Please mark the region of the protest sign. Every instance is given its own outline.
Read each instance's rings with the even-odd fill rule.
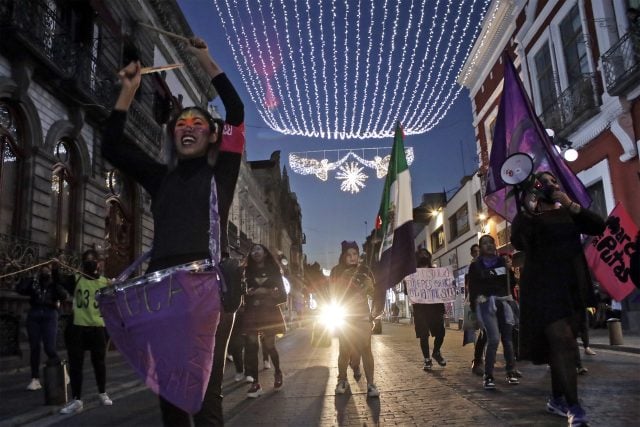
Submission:
[[[585,255],[596,279],[604,290],[615,300],[620,301],[629,295],[635,288],[630,272],[631,268],[631,257],[636,251],[634,242],[638,229],[622,205],[618,203],[607,220],[607,227],[602,235],[593,238],[585,250]]]
[[[437,268],[418,268],[415,273],[406,277],[405,279],[408,297],[411,303],[428,304],[452,302],[456,299],[456,283],[451,266]]]

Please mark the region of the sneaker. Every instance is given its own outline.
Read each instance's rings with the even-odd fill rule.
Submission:
[[[375,398],[380,396],[380,394],[375,384],[369,384],[367,387],[367,397],[370,397]]]
[[[516,378],[521,378],[523,377],[522,373],[518,370],[516,369],[514,369],[510,371]]]
[[[26,389],[30,391],[34,391],[42,389],[42,386],[38,378],[32,378],[31,382],[30,382],[26,388]]]
[[[584,375],[588,373],[588,369],[582,366],[580,366],[576,368],[576,371],[578,375]]]
[[[492,390],[496,388],[495,381],[492,375],[484,375],[483,386],[485,390]]]
[[[446,366],[446,361],[442,356],[440,352],[435,352],[432,354],[432,358],[435,359],[438,364],[443,367]]]
[[[282,387],[283,383],[283,375],[281,371],[276,371],[274,375],[274,389],[278,390],[279,389]]]
[[[511,371],[507,373],[506,377],[506,381],[508,384],[515,385],[519,384],[519,380],[518,378],[513,371]]]
[[[584,353],[587,355],[591,356],[595,356],[597,353],[589,347],[585,347],[584,349]]]
[[[60,414],[73,414],[81,412],[83,409],[83,402],[80,400],[75,399],[73,400],[72,400],[60,410]]]
[[[243,381],[245,378],[244,374],[242,373],[236,373],[234,377],[234,381],[237,382]],[[253,382],[252,380],[251,382]]]
[[[265,360],[263,366],[263,367],[265,370],[270,369],[272,368],[271,363],[269,360]]]
[[[247,377],[246,375],[245,382],[248,383],[254,383],[254,378],[252,376],[248,375]]]
[[[100,401],[103,406],[109,406],[113,405],[113,402],[109,397],[106,392],[104,393],[99,393],[98,396]]]
[[[251,384],[251,386],[247,393],[247,397],[250,398],[255,398],[259,397],[262,393],[263,392],[261,387],[259,383],[255,382]]]
[[[345,394],[346,392],[349,388],[349,383],[345,380],[339,380],[335,389],[335,393],[336,395],[341,394]]]
[[[569,407],[567,413],[568,423],[569,427],[588,426],[588,419],[584,410],[578,403]]]
[[[359,366],[355,366],[357,367],[353,368],[353,376],[355,381],[357,382],[362,378],[362,374]]]
[[[562,397],[554,398],[552,397],[548,399],[546,404],[546,408],[549,413],[564,417],[567,417],[568,407],[564,398]]]
[[[431,359],[427,358],[424,361],[423,371],[431,371],[433,367],[433,363]]]
[[[484,374],[483,361],[482,359],[474,359],[472,362],[472,373],[479,376],[483,376]]]

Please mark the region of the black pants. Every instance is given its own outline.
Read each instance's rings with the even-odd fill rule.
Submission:
[[[43,344],[45,354],[47,355],[49,361],[54,361],[59,359],[56,351],[56,339],[58,320],[58,313],[56,309],[45,307],[34,307],[29,312],[27,317],[26,326],[29,338],[31,375],[32,378],[39,378],[41,343]]]
[[[69,372],[71,389],[73,398],[80,400],[82,392],[84,353],[86,350],[90,351],[92,365],[99,393],[104,393],[106,384],[106,331],[105,327],[97,327],[81,326],[70,324],[65,331],[65,341],[67,348],[69,363]]]
[[[233,325],[234,317],[234,313],[222,313],[215,337],[213,364],[207,389],[205,393],[201,410],[192,417],[186,412],[160,397],[160,405],[162,416],[163,424],[168,427],[181,426],[224,426],[222,403],[222,385],[226,355],[227,346]]]

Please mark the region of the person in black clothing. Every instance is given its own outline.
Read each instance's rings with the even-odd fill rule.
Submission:
[[[516,374],[514,353],[512,343],[512,330],[514,323],[514,314],[510,303],[512,299],[510,287],[510,272],[503,258],[497,255],[495,242],[492,236],[484,235],[479,239],[480,255],[469,267],[469,294],[471,309],[475,312],[487,335],[487,347],[485,356],[484,377],[484,389],[495,389],[495,383],[493,374],[497,348],[501,340],[506,361],[506,379],[508,384],[514,385],[520,383]]]
[[[286,302],[287,296],[282,278],[282,273],[274,257],[264,245],[254,244],[248,258],[245,273],[247,287],[242,328],[246,336],[246,343],[245,356],[247,376],[252,378],[253,382],[247,393],[248,398],[254,398],[262,395],[262,388],[259,382],[258,362],[259,344],[259,332],[263,335],[262,343],[273,363],[274,371],[274,389],[279,390],[283,384],[283,376],[280,366],[279,355],[275,345],[277,334],[284,334],[286,327],[279,305]]]
[[[444,303],[424,304],[417,304],[412,304],[414,313],[414,325],[416,337],[420,339],[420,345],[424,359],[424,364],[423,369],[426,371],[431,371],[433,367],[432,356],[440,366],[446,366],[446,361],[442,356],[440,350],[444,340],[445,334],[444,318],[445,310]],[[416,266],[419,268],[432,268],[432,255],[427,249],[421,248],[416,253]],[[434,344],[433,353],[430,354],[429,341],[430,335],[434,337]]]
[[[167,125],[168,135],[173,142],[172,149],[175,159],[167,165],[156,161],[136,145],[123,142],[124,127],[128,111],[140,83],[140,62],[131,62],[119,74],[122,86],[113,111],[106,124],[102,147],[104,158],[139,183],[151,195],[154,224],[154,246],[147,273],[194,261],[213,258],[215,263],[228,256],[227,243],[227,227],[228,215],[238,176],[244,144],[244,107],[231,82],[210,55],[206,44],[202,39],[192,38],[187,48],[209,76],[225,107],[227,117],[222,125],[204,109],[197,107],[187,107]],[[233,313],[221,313],[220,322],[216,331],[213,367],[201,411],[193,417],[160,397],[163,422],[166,426],[191,425],[192,421],[197,425],[223,425],[221,385],[228,339],[233,323]],[[219,214],[219,237],[215,228],[210,231],[211,218]],[[217,208],[210,206],[217,197]]]
[[[58,310],[61,302],[67,298],[68,294],[61,284],[53,280],[50,266],[47,264],[42,266],[37,277],[23,279],[16,285],[16,292],[29,297],[30,307],[27,317],[26,326],[29,339],[30,353],[31,381],[27,387],[27,390],[35,391],[41,389],[39,370],[40,365],[41,341],[50,364],[59,360],[56,348],[56,341],[58,321]]]
[[[371,348],[371,335],[374,324],[374,317],[371,312],[368,300],[374,296],[375,280],[371,271],[366,265],[360,264],[359,247],[355,241],[343,241],[341,245],[342,249],[338,264],[330,272],[330,298],[341,305],[345,312],[345,318],[339,332],[338,379],[335,394],[345,394],[350,387],[347,378],[347,366],[351,365],[354,372],[354,379],[359,382],[360,376],[359,362],[361,357],[367,382],[367,397],[378,398],[380,393],[374,382],[374,374],[375,364]]]
[[[487,342],[487,338],[486,333],[483,328],[479,328],[478,336],[474,343],[474,358],[471,367],[473,373],[479,376],[483,376],[484,372],[484,355]],[[479,255],[480,251],[480,246],[476,243],[470,247],[471,262],[475,261]],[[465,276],[465,291],[467,300],[469,295],[468,286],[468,272]]]
[[[518,213],[513,221],[511,241],[515,248],[524,251],[526,260],[520,279],[520,358],[538,364],[549,364],[551,369],[551,382],[552,396],[547,403],[547,410],[552,413],[568,417],[570,426],[587,425],[588,419],[578,400],[577,379],[575,355],[578,350],[576,338],[579,324],[584,321],[589,296],[593,294],[593,286],[580,238],[581,234],[598,235],[604,231],[605,223],[597,214],[582,207],[562,191],[555,176],[548,172],[542,172],[535,175],[535,179],[524,190],[526,209]]]

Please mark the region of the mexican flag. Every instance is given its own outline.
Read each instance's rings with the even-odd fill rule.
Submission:
[[[380,208],[376,222],[377,236],[382,239],[379,256],[379,261],[375,268],[376,278],[376,284],[384,300],[384,292],[401,281],[405,277],[416,272],[415,253],[412,222],[413,215],[411,181],[403,141],[403,133],[401,125],[397,122],[393,145]]]

